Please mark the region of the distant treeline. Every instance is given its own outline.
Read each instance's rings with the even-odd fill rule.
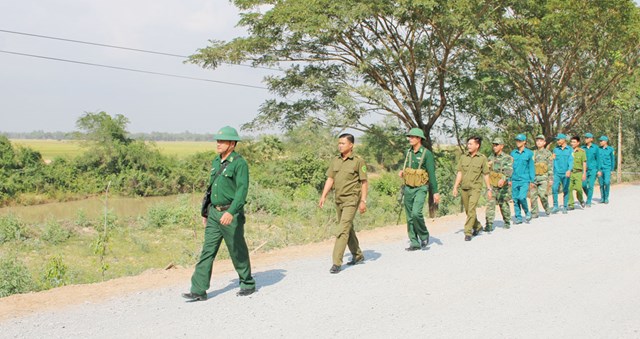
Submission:
[[[128,137],[135,140],[154,141],[209,141],[213,140],[213,133],[199,134],[186,131],[179,133],[160,132],[142,133],[128,133]],[[40,130],[29,132],[0,132],[0,135],[3,135],[10,139],[26,139],[49,140],[79,140],[83,138],[76,132],[64,132],[60,131],[52,132],[47,132]]]

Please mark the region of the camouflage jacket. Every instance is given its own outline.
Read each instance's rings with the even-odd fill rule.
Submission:
[[[547,170],[545,174],[536,174],[536,180],[545,179],[553,168],[553,153],[544,147],[542,150],[534,149],[534,154],[533,161],[534,159],[534,164],[545,163],[547,164]]]
[[[508,182],[511,178],[513,171],[513,158],[509,155],[501,151],[500,155],[496,156],[497,155],[493,154],[488,157],[488,165],[490,172],[490,178],[495,175],[495,173],[499,174],[500,179],[503,179]],[[490,180],[493,186],[497,186],[496,180]]]

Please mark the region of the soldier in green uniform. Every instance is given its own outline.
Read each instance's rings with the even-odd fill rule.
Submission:
[[[440,196],[439,196],[435,170],[435,163],[433,153],[422,146],[422,140],[426,140],[423,130],[419,128],[412,128],[407,135],[411,147],[406,152],[403,170],[399,172],[399,176],[404,179],[404,204],[407,221],[407,229],[410,242],[410,246],[405,250],[410,251],[418,250],[427,246],[429,242],[429,233],[424,220],[423,211],[427,194],[430,189],[434,196],[434,202],[439,203]]]
[[[530,199],[532,218],[539,218],[539,213],[538,198],[542,204],[546,215],[549,216],[551,211],[548,203],[549,189],[550,184],[548,180],[549,173],[553,166],[553,154],[546,147],[545,135],[536,135],[536,149],[534,153],[535,180],[534,183],[535,187],[530,192]]]
[[[492,191],[489,179],[489,170],[487,158],[478,152],[483,138],[476,136],[472,136],[467,141],[467,146],[468,152],[462,155],[457,167],[457,173],[452,193],[455,198],[458,194],[458,188],[460,185],[463,206],[467,215],[464,227],[465,241],[469,241],[481,232],[482,227],[477,218],[476,209],[481,193],[483,179],[487,188],[488,199],[492,199]]]
[[[492,143],[493,145],[493,153],[488,159],[488,166],[490,171],[489,178],[493,194],[491,199],[489,199],[486,211],[486,225],[484,231],[490,232],[494,229],[493,225],[495,218],[495,211],[496,205],[498,205],[504,222],[504,228],[510,228],[511,220],[511,216],[509,202],[511,198],[510,190],[508,185],[513,171],[513,159],[510,155],[503,153],[504,143],[503,138],[494,138]]]
[[[594,137],[592,133],[585,133],[585,144],[581,147],[585,152],[587,159],[587,178],[582,184],[584,192],[586,196],[586,207],[591,207],[596,177],[597,177],[598,165],[598,160],[597,158],[598,150],[597,146],[593,144],[593,139]]]
[[[191,279],[191,288],[189,293],[183,293],[182,297],[195,301],[208,299],[206,292],[210,285],[213,262],[217,254],[222,241],[224,240],[235,269],[239,277],[240,290],[236,295],[241,296],[246,296],[255,292],[255,281],[252,276],[248,248],[244,236],[245,217],[243,208],[245,204],[249,185],[249,174],[247,162],[235,150],[237,142],[241,140],[237,132],[234,128],[227,126],[220,129],[216,136],[218,156],[213,160],[209,183],[211,190],[211,203],[206,207],[208,212],[207,217],[203,218],[205,229],[204,244],[197,264]]]
[[[570,178],[569,189],[570,194],[568,204],[569,210],[574,210],[574,191],[582,208],[585,208],[585,204],[582,193],[582,183],[587,179],[587,158],[586,153],[580,146],[580,139],[578,135],[571,137],[571,145],[573,149],[573,167]]]
[[[366,202],[368,187],[366,163],[361,157],[352,154],[355,137],[350,134],[343,134],[339,136],[338,146],[339,156],[333,158],[327,171],[327,179],[319,203],[319,208],[323,207],[327,196],[332,187],[335,189],[335,201],[339,226],[336,235],[336,240],[332,256],[333,264],[330,269],[330,273],[335,274],[341,271],[342,259],[347,246],[348,246],[353,258],[346,264],[351,265],[362,263],[365,259],[360,247],[353,225],[353,221],[357,210],[361,213],[366,212]]]

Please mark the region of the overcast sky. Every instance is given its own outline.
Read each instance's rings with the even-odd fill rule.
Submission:
[[[265,90],[129,72],[0,53],[0,131],[22,132],[35,130],[56,131],[74,131],[76,119],[85,112],[105,111],[111,114],[122,114],[130,119],[129,131],[134,132],[181,132],[186,130],[198,133],[212,132],[224,125],[237,126],[254,118],[261,103],[272,95]],[[0,2],[0,30],[6,30],[186,55],[192,54],[199,48],[207,46],[209,39],[228,40],[245,32],[234,27],[238,20],[237,11],[227,0],[91,0],[63,0],[57,1],[21,0]],[[224,66],[213,71],[189,64],[183,64],[180,58],[161,56],[38,38],[0,32],[0,50],[165,73],[232,82],[264,87],[262,77],[271,71],[235,66]]]

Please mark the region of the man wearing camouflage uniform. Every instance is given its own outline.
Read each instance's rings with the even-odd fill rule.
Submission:
[[[553,154],[546,147],[545,135],[538,135],[536,138],[536,145],[537,149],[534,152],[535,179],[534,183],[535,187],[530,192],[531,213],[533,218],[539,218],[539,213],[538,198],[542,204],[546,215],[550,216],[550,210],[548,201],[549,191],[549,172],[553,167]]]
[[[486,212],[486,225],[484,229],[485,232],[490,232],[494,229],[493,225],[495,218],[495,213],[496,205],[498,205],[504,222],[504,229],[510,228],[511,216],[509,202],[511,198],[509,184],[513,170],[513,158],[503,152],[504,142],[502,138],[493,138],[493,153],[488,159],[488,166],[490,171],[489,176],[489,180],[494,193],[488,201]]]

